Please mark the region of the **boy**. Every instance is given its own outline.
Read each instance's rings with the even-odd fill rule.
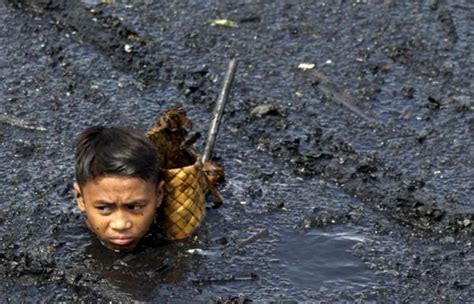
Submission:
[[[75,199],[80,210],[85,212],[87,225],[91,231],[95,233],[101,242],[107,247],[114,250],[125,251],[133,250],[147,232],[153,222],[157,210],[163,199],[163,182],[161,178],[158,151],[143,134],[128,128],[113,127],[109,128],[97,126],[86,129],[79,136],[76,142],[75,162],[76,180],[74,184]]]

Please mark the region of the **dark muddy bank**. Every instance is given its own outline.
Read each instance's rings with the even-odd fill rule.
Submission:
[[[72,301],[235,301],[380,301],[467,302],[473,298],[472,281],[473,183],[472,40],[473,6],[467,1],[430,1],[422,4],[405,1],[362,1],[245,3],[236,1],[192,3],[179,1],[164,3],[120,1],[110,5],[94,5],[90,2],[24,0],[0,2],[0,69],[1,113],[47,128],[42,132],[2,123],[0,154],[2,184],[0,200],[2,298],[8,302],[21,300]],[[159,113],[171,106],[185,106],[199,131],[204,133],[228,57],[239,57],[240,64],[215,156],[226,168],[228,179],[221,191],[227,202],[219,210],[210,209],[208,219],[192,240],[170,243],[149,238],[138,252],[122,256],[105,251],[88,234],[72,201],[72,139],[82,128],[98,123],[131,125],[146,131]],[[238,29],[210,26],[209,19],[228,18],[240,24]],[[296,68],[303,62],[316,64],[313,69],[306,71]],[[343,105],[344,101],[364,115],[357,114]]]

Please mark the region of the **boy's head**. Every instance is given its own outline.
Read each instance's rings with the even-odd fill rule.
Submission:
[[[157,150],[143,134],[128,128],[113,127],[109,128],[97,126],[86,129],[79,136],[76,142],[75,161],[76,182],[74,184],[75,198],[80,210],[86,213],[88,226],[108,248],[123,250],[131,250],[136,246],[152,224],[157,209],[160,205],[163,197],[163,183],[160,178],[159,156]]]

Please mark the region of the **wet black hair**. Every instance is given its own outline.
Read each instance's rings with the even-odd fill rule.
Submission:
[[[76,180],[81,187],[90,181],[98,177],[109,175],[117,175],[122,176],[137,177],[156,184],[160,183],[160,176],[161,170],[159,162],[159,154],[157,150],[147,138],[141,133],[130,128],[94,126],[86,129],[79,135],[75,142],[75,166]]]

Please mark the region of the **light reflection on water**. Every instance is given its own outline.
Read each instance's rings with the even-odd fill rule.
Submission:
[[[286,231],[281,234],[281,240],[279,245],[276,250],[276,255],[281,261],[279,267],[282,278],[288,279],[295,285],[311,289],[319,289],[322,287],[329,287],[333,288],[342,287],[361,287],[375,284],[381,280],[381,275],[368,268],[361,259],[351,254],[350,251],[353,246],[360,243],[364,244],[364,238],[349,227],[345,226],[340,226],[322,230],[312,230],[304,234]]]

